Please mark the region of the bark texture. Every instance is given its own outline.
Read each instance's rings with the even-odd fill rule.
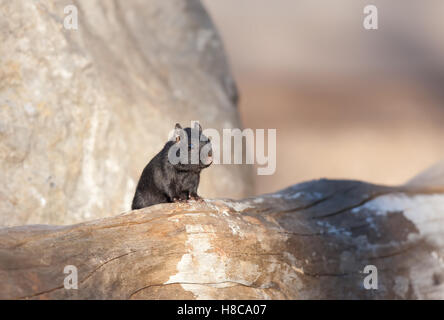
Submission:
[[[444,188],[406,187],[384,187],[356,181],[319,180],[295,185],[279,192],[238,201],[224,200],[158,205],[116,216],[69,226],[33,225],[0,229],[0,298],[7,299],[353,299],[399,299],[444,298]],[[364,267],[371,264],[377,268],[378,287],[375,291],[364,288]],[[64,267],[74,265],[78,271],[78,289],[64,289]]]

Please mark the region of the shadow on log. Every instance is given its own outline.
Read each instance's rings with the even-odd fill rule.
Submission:
[[[33,225],[0,229],[0,298],[5,299],[364,299],[397,299],[444,298],[444,188],[428,189],[424,187],[383,187],[355,181],[318,180],[295,185],[279,192],[238,201],[226,200],[207,200],[203,202],[158,205],[112,217],[69,226]],[[68,265],[76,266],[78,273],[78,289],[64,289],[64,268]],[[377,267],[377,289],[366,290],[363,280],[370,274],[362,273],[367,264]]]

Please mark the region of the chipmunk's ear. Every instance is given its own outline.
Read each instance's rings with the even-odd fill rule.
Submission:
[[[182,128],[180,124],[178,123],[176,123],[175,128],[175,139],[176,143],[180,141],[180,139]]]
[[[199,132],[202,132],[202,128],[198,121],[195,121],[194,124],[194,129],[199,130]]]

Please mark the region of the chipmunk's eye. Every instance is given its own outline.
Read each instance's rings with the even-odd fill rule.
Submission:
[[[193,144],[189,144],[189,149],[191,149],[195,146]]]

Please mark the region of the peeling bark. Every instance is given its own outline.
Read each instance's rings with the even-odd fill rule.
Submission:
[[[69,226],[51,226],[33,225],[0,229],[0,298],[5,299],[401,299],[444,298],[444,188],[409,187],[385,187],[354,181],[319,180],[295,185],[279,192],[237,201],[223,200],[158,205],[112,217]],[[78,289],[65,289],[63,284],[66,276],[63,272],[65,265],[75,265],[78,271]],[[364,280],[368,275],[363,272],[365,265],[375,265],[378,271],[378,290],[369,290],[364,287]]]

